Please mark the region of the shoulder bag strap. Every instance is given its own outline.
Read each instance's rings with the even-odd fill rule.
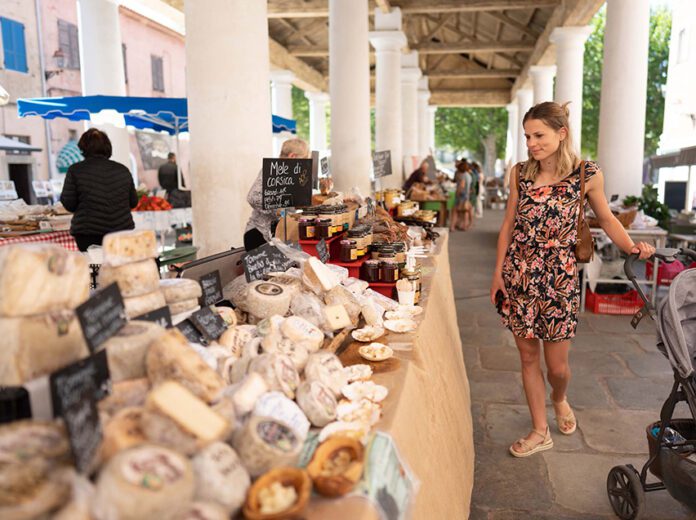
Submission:
[[[584,219],[584,212],[585,200],[584,202],[585,194],[585,171],[586,161],[583,160],[581,163],[580,180],[580,209],[578,219],[578,227]]]

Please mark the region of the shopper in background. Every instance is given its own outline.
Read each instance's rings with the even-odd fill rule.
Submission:
[[[405,193],[409,193],[408,192],[415,183],[427,184],[431,182],[427,175],[428,168],[428,164],[426,160],[424,160],[417,169],[412,172],[408,179],[404,183],[402,188]]]
[[[472,202],[474,206],[474,214],[476,218],[482,218],[483,214],[483,204],[482,195],[484,180],[485,178],[481,166],[476,162],[473,163],[473,168],[476,172],[475,185],[475,198]]]
[[[131,211],[137,204],[138,200],[132,176],[127,167],[109,159],[112,154],[112,146],[107,134],[95,128],[90,128],[81,137],[77,145],[85,159],[70,166],[67,172],[60,200],[66,210],[74,213],[71,224],[71,232],[80,251],[86,251],[90,245],[101,245],[104,234],[112,232],[133,229],[134,225]]]
[[[170,152],[165,163],[161,164],[158,170],[158,180],[160,187],[166,191],[168,198],[173,191],[178,188],[178,166],[176,160],[176,156],[174,153]]]
[[[244,237],[244,245],[246,252],[254,249],[270,241],[274,234],[278,223],[277,210],[265,210],[262,206],[262,185],[263,187],[262,170],[258,174],[247,196],[247,201],[252,208],[252,213],[246,225]],[[311,157],[307,142],[298,138],[294,138],[285,141],[282,146],[280,154],[280,158],[290,158],[303,159]]]
[[[471,169],[471,164],[466,160],[459,162],[458,171],[458,180],[456,203],[455,210],[457,214],[455,224],[451,225],[451,229],[466,231],[470,228],[473,220],[473,207],[471,203],[472,180]]]

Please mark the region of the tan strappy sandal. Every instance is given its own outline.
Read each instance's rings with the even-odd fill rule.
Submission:
[[[567,401],[566,397],[562,401],[558,402],[552,400],[557,424],[560,432],[565,435],[571,435],[577,430],[577,420],[572,409]],[[559,415],[556,408],[564,403],[567,404],[570,410],[569,413],[563,416]]]
[[[538,452],[544,451],[553,448],[553,441],[550,435],[549,427],[547,426],[544,432],[533,429],[532,433],[537,435],[542,440],[535,444],[524,438],[521,438],[511,445],[509,449],[510,453],[515,457],[522,458],[530,456]],[[520,451],[514,449],[517,444],[523,449]]]

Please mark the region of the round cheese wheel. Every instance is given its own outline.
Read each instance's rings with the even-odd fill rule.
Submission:
[[[104,264],[100,267],[99,274],[99,287],[105,287],[116,282],[123,297],[137,297],[158,290],[160,283],[159,272],[156,262],[151,259],[117,266]]]
[[[323,383],[332,391],[335,396],[341,395],[341,391],[347,383],[347,377],[344,371],[344,368],[341,362],[335,354],[327,352],[318,352],[311,355],[305,367],[305,376],[308,381],[319,381]]]
[[[202,289],[198,281],[184,278],[169,278],[160,280],[159,287],[163,294],[168,304],[185,300],[198,299],[202,294]]]
[[[222,442],[217,442],[210,445],[200,452],[192,461],[196,479],[196,487],[195,496],[196,500],[207,501],[216,503],[223,507],[230,515],[235,515],[244,503],[247,491],[251,482],[249,474],[235,451],[229,445]]]
[[[242,350],[247,342],[256,336],[256,326],[250,325],[239,325],[228,328],[218,339],[218,343],[229,349],[231,356],[238,358],[242,355]]]
[[[302,443],[297,435],[289,425],[271,418],[258,416],[252,416],[247,422],[242,430],[235,440],[235,448],[243,463],[253,478],[258,477],[274,467],[289,465],[294,465],[302,448]]]
[[[113,382],[146,377],[146,357],[150,344],[158,337],[165,332],[164,328],[153,322],[136,320],[128,323],[118,332],[103,344],[103,348],[106,350],[111,378]]]
[[[197,310],[199,307],[198,299],[194,298],[175,302],[168,303],[169,310],[172,316],[193,311]]]
[[[260,319],[267,318],[276,315],[284,316],[288,312],[291,299],[291,293],[282,286],[276,283],[261,281],[256,281],[249,284],[247,291],[247,300],[246,304],[249,313]]]
[[[103,263],[116,266],[156,258],[158,254],[157,240],[154,231],[150,230],[129,230],[125,231],[116,232],[105,235],[102,243]]]
[[[294,343],[288,339],[284,339],[277,345],[277,352],[288,356],[292,361],[296,369],[300,372],[304,369],[309,358],[309,351],[305,343]]]
[[[156,445],[143,445],[122,452],[113,457],[100,473],[97,483],[94,499],[97,506],[104,514],[99,517],[114,518],[121,520],[139,520],[147,518],[175,519],[193,498],[195,487],[194,475],[191,464],[187,458],[174,451]]]
[[[312,424],[318,427],[322,427],[336,419],[337,413],[337,402],[331,389],[323,383],[319,381],[306,381],[300,385],[297,391],[297,402]]]
[[[157,309],[164,307],[166,303],[162,294],[158,289],[140,296],[128,298],[124,298],[124,305],[127,317],[132,319]]]
[[[310,427],[310,423],[302,409],[295,402],[279,392],[271,391],[261,396],[257,401],[254,407],[253,415],[272,418],[289,425],[297,433],[302,443],[306,438]]]
[[[44,478],[38,477],[34,480],[26,483],[23,487],[17,490],[11,489],[8,498],[4,492],[0,504],[0,517],[4,520],[33,520],[39,518],[43,518],[51,511],[61,507],[69,501],[71,490],[71,470],[64,467],[55,470]],[[0,485],[0,489],[7,485],[4,479]]]
[[[280,330],[285,337],[296,343],[302,342],[311,352],[315,352],[322,346],[324,339],[324,334],[317,326],[307,320],[297,316],[289,316],[280,326]]]
[[[269,354],[262,354],[252,360],[248,369],[249,372],[258,372],[264,379],[271,390],[277,390],[283,392],[288,398],[293,399],[300,380],[298,373],[291,359],[286,355],[275,353]]]
[[[233,327],[237,325],[238,321],[237,315],[235,312],[235,310],[230,307],[222,306],[215,306],[214,308],[225,322],[228,327]]]

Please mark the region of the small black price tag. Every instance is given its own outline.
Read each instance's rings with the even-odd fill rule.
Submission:
[[[374,153],[373,158],[373,166],[374,178],[381,178],[387,176],[392,175],[391,151],[387,150],[388,151],[379,151]]]
[[[200,303],[202,307],[213,305],[223,300],[222,288],[219,270],[215,270],[201,277],[200,282],[202,289],[202,295]]]
[[[227,327],[219,313],[215,312],[208,307],[204,307],[195,312],[188,318],[197,330],[209,341],[215,341],[224,333]]]
[[[273,272],[284,272],[294,265],[294,261],[290,259],[285,255],[276,247],[269,244],[265,244],[248,252],[242,259],[244,269],[247,282],[263,279],[266,274]]]
[[[171,328],[172,326],[171,312],[168,306],[165,306],[150,312],[140,315],[133,319],[137,320],[150,321],[156,323],[164,328]]]
[[[190,320],[191,319],[187,319],[176,325],[176,328],[180,330],[189,342],[201,344],[208,344],[204,337],[193,324]]]
[[[330,258],[330,254],[326,243],[323,237],[317,244],[316,247],[319,257],[322,263],[326,263]]]
[[[97,292],[75,310],[88,346],[91,352],[95,352],[99,346],[119,331],[126,324],[126,317],[123,299],[117,284],[113,283]]]
[[[65,399],[62,399],[59,390],[73,387],[86,386],[85,380],[90,379],[94,388],[93,393],[96,402],[111,394],[112,385],[105,349],[100,351],[86,358],[65,367],[49,375],[49,384],[54,417],[61,416]]]

